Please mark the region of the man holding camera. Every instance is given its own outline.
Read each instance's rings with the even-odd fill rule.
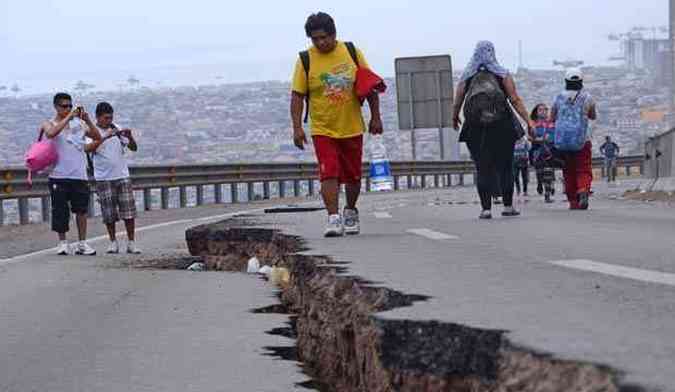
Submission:
[[[86,242],[87,230],[87,218],[90,194],[87,172],[85,150],[86,137],[96,140],[100,140],[101,136],[89,115],[81,106],[74,108],[72,102],[72,97],[65,93],[59,93],[54,96],[53,102],[56,113],[54,119],[43,122],[40,127],[40,132],[54,143],[58,155],[58,159],[49,176],[49,187],[51,198],[52,230],[58,233],[59,242],[57,250],[58,255],[70,255],[70,248],[65,235],[69,230],[70,212],[75,213],[79,239],[74,253],[80,255],[96,255],[96,250],[90,247]],[[82,121],[87,127],[82,127]]]
[[[96,124],[102,136],[100,140],[95,140],[87,144],[85,151],[92,154],[93,168],[103,221],[106,226],[109,235],[110,243],[107,253],[112,254],[119,254],[120,248],[116,236],[116,222],[120,219],[124,221],[127,233],[127,254],[138,254],[142,252],[135,246],[135,225],[136,211],[135,200],[128,165],[125,158],[125,149],[136,152],[138,147],[130,129],[121,129],[113,123],[114,110],[111,104],[102,101],[96,108]]]

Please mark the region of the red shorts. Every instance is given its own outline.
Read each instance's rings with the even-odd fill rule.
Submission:
[[[355,137],[343,139],[333,138],[325,136],[313,136],[314,147],[319,165],[319,173],[321,181],[333,179],[338,179],[340,184],[345,184],[360,183],[362,175],[363,134]]]

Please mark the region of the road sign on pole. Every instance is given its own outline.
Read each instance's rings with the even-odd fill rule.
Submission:
[[[414,160],[416,155],[415,129],[438,129],[441,155],[442,160],[446,159],[446,149],[451,148],[451,157],[457,159],[457,141],[450,143],[450,136],[446,132],[452,125],[453,82],[451,58],[449,55],[431,56],[399,58],[395,60],[399,129],[412,131],[411,139]]]

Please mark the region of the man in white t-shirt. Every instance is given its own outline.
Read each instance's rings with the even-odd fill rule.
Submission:
[[[130,129],[121,129],[113,123],[114,109],[108,102],[100,102],[96,108],[96,124],[102,137],[100,141],[93,141],[86,146],[86,151],[92,154],[93,171],[100,203],[103,221],[106,226],[109,235],[110,243],[107,253],[114,254],[119,253],[120,248],[116,236],[116,222],[120,219],[124,221],[127,233],[127,253],[134,254],[142,253],[135,245],[135,225],[136,211],[135,200],[128,165],[125,158],[126,149],[136,152],[138,147]]]
[[[49,187],[51,199],[51,220],[52,230],[58,233],[59,241],[57,255],[70,255],[70,248],[65,235],[69,231],[70,213],[75,213],[79,237],[79,241],[75,248],[75,253],[79,255],[95,255],[96,251],[86,243],[87,229],[87,218],[90,194],[86,165],[86,156],[84,150],[86,136],[96,141],[101,138],[98,130],[83,107],[73,108],[72,97],[65,93],[59,93],[54,96],[53,102],[56,113],[54,119],[43,122],[40,127],[40,132],[53,142],[57,150],[58,160],[49,176]],[[81,121],[87,126],[84,128]]]

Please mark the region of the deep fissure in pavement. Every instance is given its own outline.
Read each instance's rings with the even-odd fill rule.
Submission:
[[[422,296],[408,295],[383,287],[378,287],[360,278],[344,275],[346,267],[334,263],[327,257],[299,255],[305,248],[301,239],[270,229],[249,226],[234,220],[196,227],[185,232],[191,254],[202,258],[210,270],[245,272],[248,259],[255,256],[265,264],[287,268],[290,272],[290,283],[282,285],[279,295],[282,304],[256,311],[261,313],[270,312],[290,313],[294,316],[288,326],[270,332],[295,338],[297,343],[295,348],[269,348],[270,354],[299,361],[317,383],[308,383],[321,390],[348,391],[565,391],[636,391],[636,387],[619,385],[620,375],[608,367],[586,363],[557,359],[511,344],[504,331],[473,328],[456,324],[433,321],[389,320],[378,317],[377,313],[414,304],[427,298]]]

